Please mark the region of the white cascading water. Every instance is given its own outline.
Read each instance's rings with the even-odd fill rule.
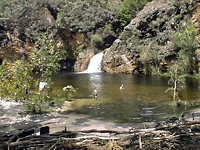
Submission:
[[[101,64],[103,57],[104,53],[103,55],[103,52],[101,52],[92,57],[88,66],[87,70],[86,70],[81,73],[96,73],[101,72]]]

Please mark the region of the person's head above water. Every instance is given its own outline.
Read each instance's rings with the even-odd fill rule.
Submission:
[[[120,90],[124,90],[124,85],[122,84],[121,83]]]

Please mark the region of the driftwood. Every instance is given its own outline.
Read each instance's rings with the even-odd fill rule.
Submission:
[[[149,129],[134,129],[134,128],[129,131],[124,132],[111,130],[89,130],[72,132],[68,131],[64,131],[57,133],[48,134],[40,135],[31,134],[26,136],[18,136],[27,133],[32,133],[29,131],[23,131],[16,134],[11,135],[7,136],[0,136],[0,150],[9,149],[9,150],[16,149],[34,148],[37,149],[44,147],[51,150],[62,149],[102,149],[100,150],[114,149],[118,150],[125,149],[160,149],[198,149],[200,142],[200,121],[186,121],[183,123],[176,123]]]

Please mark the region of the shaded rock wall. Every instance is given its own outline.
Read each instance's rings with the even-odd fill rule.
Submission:
[[[1,23],[0,30],[0,40],[1,48],[0,52],[1,56],[1,59],[20,59],[21,56],[26,55],[27,51],[33,49],[36,37],[39,32],[46,32],[48,31],[51,38],[60,40],[65,46],[66,51],[70,54],[67,59],[62,61],[63,65],[68,64],[62,67],[71,70],[79,71],[87,65],[88,58],[86,56],[82,62],[83,57],[80,55],[84,52],[88,53],[89,50],[93,54],[104,49],[104,48],[109,47],[112,43],[117,37],[117,31],[120,27],[119,19],[117,15],[104,7],[106,5],[106,1],[102,1],[102,3],[95,1],[90,2],[86,0],[82,1],[79,0],[73,1],[58,0],[54,1],[41,1],[37,0],[33,2],[30,0],[28,0],[26,5],[20,5],[21,8],[15,14]],[[98,45],[90,46],[91,39],[91,35],[97,34],[101,37],[102,41],[100,41]],[[12,58],[7,55],[11,53]],[[112,28],[105,28],[109,25]],[[78,64],[74,67],[74,63]],[[79,67],[81,63],[83,67]],[[74,56],[73,51],[76,51]],[[81,52],[79,57],[79,52]]]
[[[35,38],[40,31],[46,31],[49,27],[55,23],[55,18],[52,16],[51,11],[50,5],[47,4],[37,3],[35,5],[31,6],[24,6],[21,12],[16,12],[16,14],[15,15],[3,22],[5,36],[4,39],[1,39],[1,53],[3,48],[5,50],[3,53],[4,57],[2,58],[10,60],[19,59],[22,57],[20,56],[26,55],[27,51],[31,50],[34,46]],[[8,53],[12,53],[12,58],[10,59]]]

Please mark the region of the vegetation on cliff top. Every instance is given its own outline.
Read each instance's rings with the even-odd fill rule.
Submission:
[[[123,27],[127,25],[128,25],[129,22],[130,24],[131,19],[135,17],[136,15],[147,3],[148,2],[153,1],[151,0],[124,0],[122,4],[122,6],[119,11],[120,19],[121,22]]]

